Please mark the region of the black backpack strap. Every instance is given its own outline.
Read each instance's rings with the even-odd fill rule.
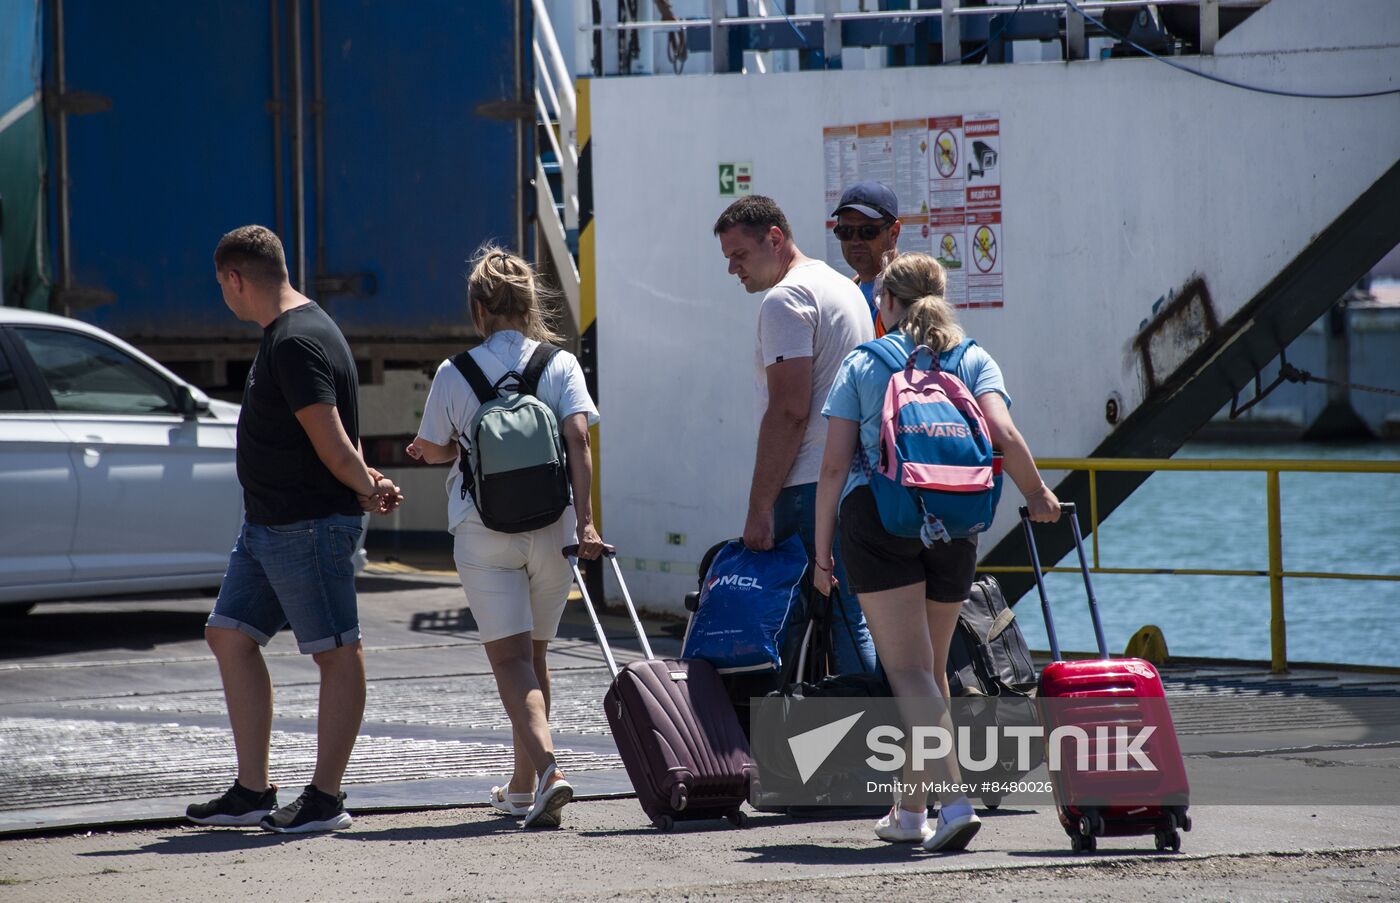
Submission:
[[[545,343],[540,343],[533,352],[522,375],[522,388],[525,393],[537,396],[540,379],[551,358],[561,349],[555,346]]]
[[[481,405],[499,397],[499,393],[489,382],[483,371],[467,350],[450,357],[451,362],[468,383]],[[458,468],[462,474],[461,498],[466,499],[469,493],[474,496],[474,478],[472,473],[466,436],[459,434]]]
[[[499,397],[499,393],[491,384],[482,370],[467,350],[451,357],[451,362],[466,380],[476,396],[480,404],[485,404]]]

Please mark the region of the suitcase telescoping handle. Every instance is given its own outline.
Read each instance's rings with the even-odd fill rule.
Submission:
[[[612,676],[616,677],[620,670],[609,644],[587,589],[586,584],[580,569],[577,555],[579,548],[577,543],[562,548],[562,554],[568,559]],[[616,559],[616,549],[613,545],[604,544],[602,556],[610,561],[623,595],[624,600],[640,641],[646,659],[653,659],[654,655]]]
[[[1082,537],[1074,503],[1061,503],[1061,513],[1067,515],[1072,531],[1088,600],[1088,604],[1100,657],[1104,659],[1110,658],[1105,640]],[[1062,659],[1034,536],[1028,508],[1023,506],[1019,509],[1023,531],[1028,545],[1031,563],[1040,597],[1045,624],[1053,660],[1058,661]]]

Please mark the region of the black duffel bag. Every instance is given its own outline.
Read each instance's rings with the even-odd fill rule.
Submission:
[[[969,599],[963,606],[950,645],[948,663],[948,678],[952,697],[979,696],[1028,695],[1037,686],[1038,678],[1028,647],[1011,608],[1006,602],[999,585],[993,576],[983,576],[973,583]]]

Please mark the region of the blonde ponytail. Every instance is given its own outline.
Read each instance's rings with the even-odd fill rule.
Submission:
[[[963,341],[965,334],[957,320],[954,308],[946,299],[946,276],[943,266],[928,254],[908,253],[895,257],[885,268],[881,276],[882,287],[889,290],[895,302],[904,311],[897,327],[912,339],[916,345],[925,345],[937,352],[949,350]]]
[[[556,293],[541,285],[538,275],[526,260],[489,241],[477,249],[472,258],[467,284],[469,302],[476,301],[493,320],[520,325],[524,336],[540,342],[559,344],[564,338],[554,330]]]

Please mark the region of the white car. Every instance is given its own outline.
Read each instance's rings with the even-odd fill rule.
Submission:
[[[74,319],[0,306],[0,615],[24,614],[37,601],[125,593],[218,587],[242,521],[242,498],[234,464],[238,405],[211,399],[132,346],[98,328]],[[365,562],[362,548],[356,555],[357,571]]]

